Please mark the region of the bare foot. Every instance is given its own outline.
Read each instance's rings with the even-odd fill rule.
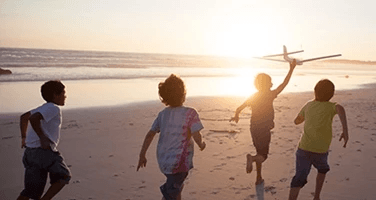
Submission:
[[[247,173],[251,173],[253,169],[252,162],[253,164],[253,160],[251,155],[249,154],[246,155],[247,160],[246,165],[246,171]]]
[[[264,183],[264,179],[259,179],[258,181],[257,179],[255,185],[259,185]]]

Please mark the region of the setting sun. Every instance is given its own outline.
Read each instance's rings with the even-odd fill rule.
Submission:
[[[260,24],[241,23],[235,23],[232,21],[228,22],[223,30],[218,31],[214,36],[215,45],[213,46],[217,55],[236,57],[248,58],[256,56],[259,56],[266,51],[269,46],[270,49],[271,42],[270,35],[259,31],[254,27],[267,26],[261,22],[257,22]]]

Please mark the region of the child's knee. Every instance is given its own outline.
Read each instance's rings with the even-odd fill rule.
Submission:
[[[291,188],[295,188],[299,187],[300,188],[304,187],[304,186],[307,182],[307,178],[303,176],[294,176],[291,182],[290,186]]]
[[[169,185],[165,184],[160,187],[161,192],[163,195],[163,196],[166,200],[175,199],[177,198],[181,191],[181,187],[178,187],[173,185],[167,186]]]
[[[329,171],[331,170],[328,168],[324,169],[318,169],[318,173],[325,174]]]
[[[259,162],[258,161],[262,163],[263,162],[268,158],[268,154],[266,153],[257,153],[256,157],[257,155],[257,158],[253,160],[257,161],[255,162]]]
[[[71,181],[71,176],[66,174],[50,174],[50,182],[51,184],[56,183],[62,184],[66,185],[64,184],[69,184],[70,179]]]
[[[264,161],[268,158],[268,154],[263,154],[261,155],[264,159]]]

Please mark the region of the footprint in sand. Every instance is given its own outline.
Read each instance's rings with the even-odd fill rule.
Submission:
[[[214,157],[222,155],[222,153],[218,153],[216,154],[211,155]]]
[[[213,188],[212,192],[209,191],[207,192],[210,192],[210,194],[216,194],[221,193],[219,192],[223,189],[221,188]],[[202,192],[206,193],[207,191],[204,190]]]
[[[282,182],[285,182],[289,179],[285,178],[283,178],[278,181]]]
[[[0,124],[1,125],[9,125],[16,124],[16,122],[5,122],[7,123]]]
[[[140,189],[145,189],[146,187],[146,185],[143,185],[147,182],[145,181],[141,181],[141,186],[137,186],[133,187],[132,185],[132,188],[135,188],[136,191]]]
[[[277,193],[275,190],[276,190],[276,187],[272,186],[266,186],[264,189],[265,192],[269,192],[273,195]]]
[[[219,171],[223,169],[220,167],[215,167],[215,168],[209,171],[209,172],[213,172],[217,170]]]
[[[213,167],[221,167],[227,165],[227,163],[222,163],[220,164]]]
[[[251,189],[251,187],[247,186],[249,187],[239,187],[241,188],[235,187],[234,187],[229,188],[235,191],[235,194],[240,194],[243,192],[241,191],[246,191]]]
[[[64,129],[76,128],[80,128],[81,126],[75,121],[77,120],[72,120],[67,123],[69,124],[65,126],[60,129],[66,130]]]
[[[13,138],[13,136],[9,136],[5,137],[2,137],[2,140],[9,139]]]

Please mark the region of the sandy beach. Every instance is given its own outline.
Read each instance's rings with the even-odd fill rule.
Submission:
[[[159,102],[152,102],[110,107],[64,110],[61,139],[58,149],[63,155],[73,175],[70,183],[54,199],[71,200],[85,200],[89,199],[106,200],[118,199],[141,200],[162,199],[159,187],[166,179],[159,170],[156,160],[156,147],[158,134],[147,152],[148,166],[136,172],[138,156],[143,140],[153,121],[164,105]],[[201,153],[195,145],[194,167],[186,181],[182,196],[186,200],[240,200],[257,199],[255,180],[256,173],[246,174],[245,169],[246,153],[255,153],[249,130],[250,109],[243,111],[238,124],[228,122],[235,110],[245,99],[244,97],[197,97],[188,99],[184,105],[196,108],[205,127],[202,133],[208,147]],[[337,115],[333,124],[333,139],[329,156],[330,171],[327,175],[321,197],[326,200],[375,199],[376,174],[373,170],[376,166],[376,90],[374,86],[358,90],[337,91],[332,100],[344,106],[347,116],[350,138],[347,148],[342,148],[343,142],[338,141],[342,129]],[[283,93],[274,101],[275,119],[269,158],[264,164],[263,176],[265,180],[264,195],[265,199],[287,199],[291,180],[295,169],[295,151],[304,125],[294,125],[293,120],[305,102],[313,98],[313,92],[306,93]],[[23,188],[24,169],[21,161],[23,153],[19,128],[19,118],[19,114],[0,114],[0,178],[0,200],[15,199]],[[308,179],[308,184],[301,190],[299,199],[312,199],[315,185],[316,170],[313,168]]]

